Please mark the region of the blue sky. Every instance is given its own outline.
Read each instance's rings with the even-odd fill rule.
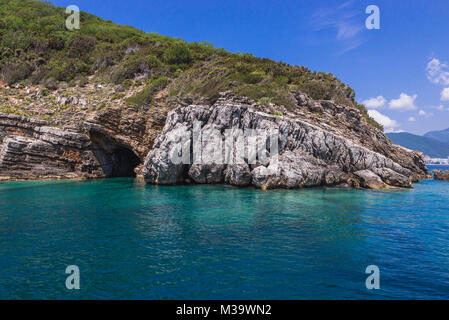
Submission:
[[[365,1],[275,0],[217,0],[161,1],[137,0],[118,1],[106,0],[97,1],[87,0],[51,0],[57,6],[77,5],[80,9],[121,24],[127,24],[146,31],[181,38],[187,41],[207,41],[233,52],[250,52],[257,56],[309,67],[313,70],[331,72],[354,89],[358,102],[367,102],[371,115],[384,124],[386,131],[406,131],[419,134],[432,130],[449,128],[449,88],[449,66],[449,0],[406,0],[402,1],[382,0]],[[372,4],[380,8],[380,30],[365,29],[366,7]]]

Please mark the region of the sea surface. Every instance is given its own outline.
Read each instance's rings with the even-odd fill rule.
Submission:
[[[263,191],[250,188],[242,189],[226,186],[192,186],[162,187],[145,185],[130,177],[83,182],[69,181],[0,183],[0,299],[347,299],[449,299],[449,182],[424,180],[410,190],[380,191],[323,188],[300,190]],[[64,284],[68,275],[65,271],[68,265],[77,265],[80,271],[80,290],[68,290]],[[380,269],[380,290],[367,290],[365,268],[374,264]]]

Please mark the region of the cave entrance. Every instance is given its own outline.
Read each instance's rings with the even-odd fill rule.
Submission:
[[[136,177],[134,170],[141,162],[139,158],[130,150],[126,148],[121,147],[113,149],[109,152],[103,149],[96,149],[94,152],[96,156],[99,161],[101,166],[104,173],[107,177]]]
[[[136,175],[134,169],[140,164],[140,160],[131,150],[124,148],[117,148],[111,155],[111,162],[112,168],[111,166],[109,177],[135,177]]]
[[[136,175],[134,169],[141,164],[141,160],[129,147],[119,143],[107,136],[95,134],[91,134],[91,138],[94,147],[93,151],[102,168],[104,174],[108,177],[135,177]]]

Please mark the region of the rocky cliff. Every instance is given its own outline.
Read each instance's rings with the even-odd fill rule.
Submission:
[[[408,151],[392,144],[380,131],[362,123],[357,110],[341,107],[330,101],[315,101],[304,95],[298,94],[298,106],[296,110],[285,115],[270,115],[267,108],[243,99],[235,99],[225,95],[212,106],[189,106],[177,108],[169,113],[163,131],[156,141],[153,149],[146,158],[142,172],[147,182],[159,184],[176,184],[189,182],[200,183],[223,183],[240,186],[251,185],[262,188],[295,188],[334,185],[343,185],[376,189],[392,187],[411,187],[411,182],[424,177],[427,171],[421,154]],[[260,154],[251,156],[249,139],[243,139],[239,145],[235,133],[252,131],[276,132],[276,136],[265,135],[258,144],[264,146],[271,144],[273,139],[277,148],[275,155],[264,162]],[[219,154],[218,160],[226,159],[226,132],[234,137],[228,140],[234,142],[234,148],[230,148],[231,156],[225,161],[216,161],[217,157],[209,154]],[[211,131],[219,132],[221,141],[208,139]],[[194,146],[195,123],[199,125],[197,147]],[[235,161],[237,150],[243,150],[240,162]],[[173,152],[187,161],[173,161]],[[335,122],[345,122],[340,126],[335,126]],[[199,155],[193,155],[195,148],[199,151]],[[262,151],[269,152],[268,147]],[[186,143],[188,147],[182,150]]]
[[[84,134],[63,130],[49,126],[49,123],[15,115],[0,114],[0,180],[52,178],[70,178],[94,176],[100,176],[98,165],[95,161],[95,157],[89,147],[89,138]]]
[[[10,87],[0,83],[0,100],[10,104],[3,108],[6,112],[0,112],[0,180],[58,179],[71,178],[80,179],[125,176],[135,176],[143,160],[150,150],[156,137],[163,127],[169,103],[165,103],[158,108],[150,110],[127,105],[121,100],[111,99],[116,90],[111,86],[98,86],[91,84],[83,88],[77,88],[76,92],[69,95],[67,90],[61,89],[44,96],[41,88],[32,88],[17,85]],[[130,89],[129,94],[134,94]]]
[[[90,114],[82,124],[65,129],[52,126],[50,122],[14,115],[0,114],[0,179],[96,178],[101,177],[142,175],[148,183],[163,184],[202,183],[224,183],[239,186],[254,186],[262,188],[296,188],[317,186],[338,185],[370,188],[411,187],[411,182],[424,178],[427,172],[422,155],[416,152],[411,152],[392,144],[380,130],[366,123],[356,108],[344,107],[330,101],[316,101],[301,93],[296,94],[296,106],[289,110],[273,104],[262,105],[246,98],[239,98],[228,92],[223,94],[213,105],[189,105],[182,102],[168,113],[163,130],[161,125],[165,117],[163,113],[159,115],[158,125],[154,125],[156,117],[131,112],[128,117],[124,117],[120,108],[109,108],[104,111]],[[270,146],[275,145],[277,149],[273,157],[264,157],[259,150],[254,149],[251,156],[249,132],[260,132],[262,136],[254,136],[254,142],[264,147],[262,152],[271,153]],[[193,137],[196,122],[202,139],[198,141],[197,147],[203,157],[194,159],[194,144],[190,143],[183,155],[181,151],[186,141]],[[226,131],[232,135],[233,146],[226,162],[225,157]],[[220,133],[220,141],[203,138],[212,130]],[[222,156],[222,161],[216,161],[207,155],[208,150]],[[186,161],[173,161],[173,152],[178,153]],[[237,154],[240,149],[242,157],[237,162]],[[268,133],[275,132],[275,136]]]
[[[22,116],[0,113],[0,180],[64,179],[69,178],[77,178],[82,179],[108,177],[134,176],[141,161],[151,148],[155,135],[154,129],[147,129],[145,118],[131,120],[122,116],[120,111],[116,109],[108,109],[107,111],[93,114],[80,125],[66,128],[58,126],[51,122],[32,119]]]

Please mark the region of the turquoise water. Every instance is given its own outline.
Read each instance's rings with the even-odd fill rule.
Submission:
[[[415,185],[414,190],[396,191],[377,191],[326,189],[264,191],[253,189],[240,189],[227,186],[195,186],[161,187],[144,185],[132,179],[120,178],[85,182],[21,182],[0,184],[0,299],[307,299],[427,299],[449,299],[449,183],[427,180]],[[65,289],[65,267],[76,264],[81,270],[81,290]],[[367,290],[365,286],[365,267],[373,264],[380,268],[380,290]]]

